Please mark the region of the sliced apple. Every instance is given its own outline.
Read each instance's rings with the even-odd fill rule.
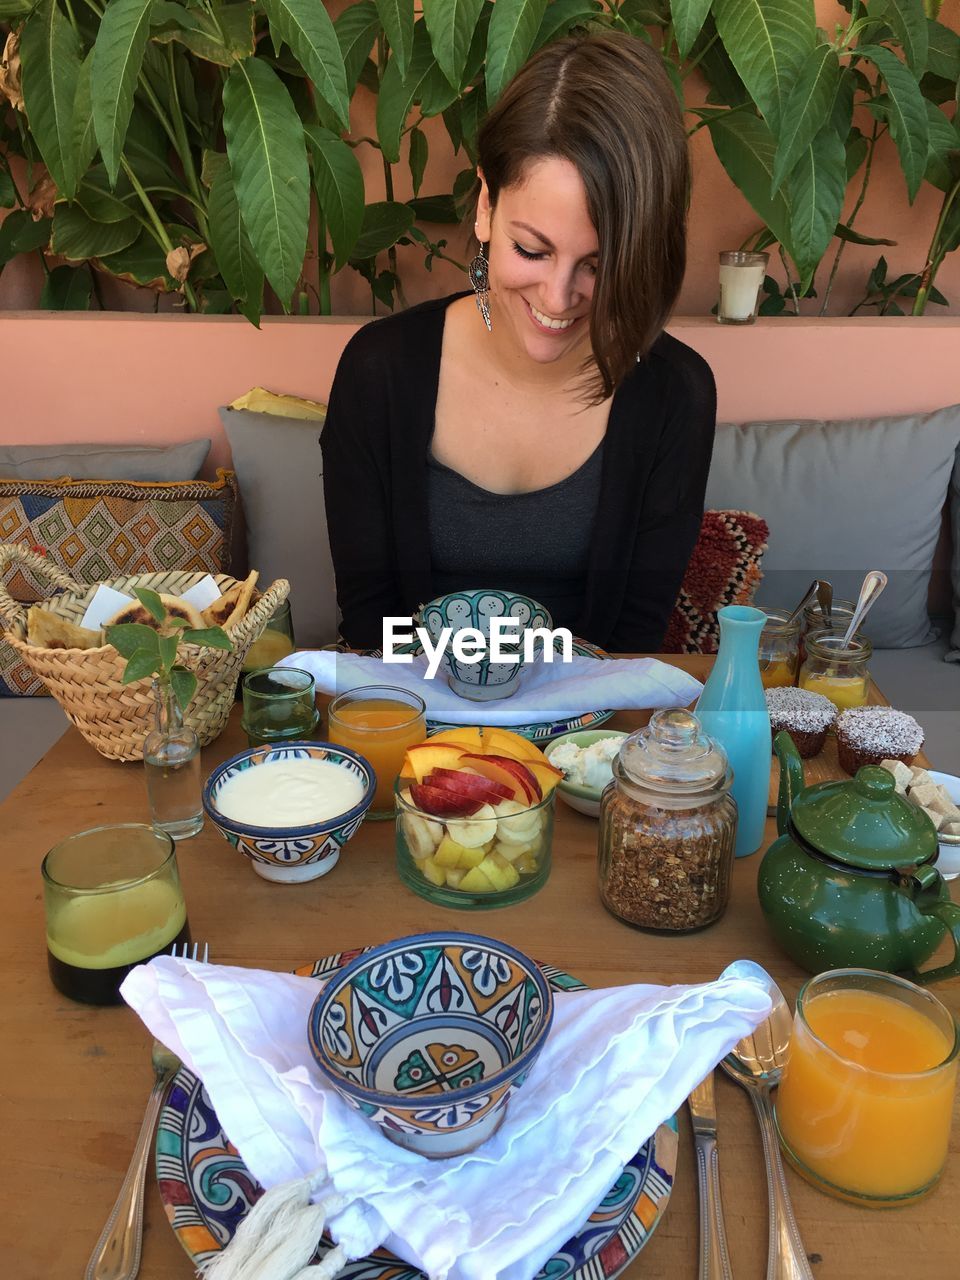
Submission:
[[[446,742],[461,746],[467,751],[482,751],[481,728],[474,726],[459,726],[452,729],[444,730],[434,734],[428,739],[428,743],[435,743]]]
[[[463,764],[475,769],[492,780],[510,785],[512,798],[528,804],[538,803],[541,798],[539,782],[526,763],[501,755],[466,753],[463,758]]]
[[[545,758],[543,761],[528,760],[524,762],[529,770],[533,773],[538,780],[543,796],[548,796],[564,777],[563,772],[551,765]]]
[[[466,750],[451,743],[435,743],[428,741],[408,748],[405,756],[401,773],[403,777],[415,777],[418,783],[422,783],[430,772],[438,768],[455,769]]]
[[[461,818],[474,814],[482,807],[482,802],[474,798],[462,796],[443,789],[420,783],[413,783],[410,788],[413,803],[422,811],[437,817]]]
[[[432,771],[426,780],[429,785],[441,787],[469,797],[474,797],[484,803],[495,804],[501,800],[513,797],[513,790],[508,785],[490,779],[479,772],[469,772],[462,770],[440,768]]]

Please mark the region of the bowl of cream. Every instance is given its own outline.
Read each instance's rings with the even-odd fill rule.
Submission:
[[[624,731],[602,729],[576,731],[557,737],[544,750],[548,761],[563,772],[565,778],[557,785],[557,792],[570,807],[590,817],[598,817],[603,790],[612,778],[612,764],[626,735]]]
[[[310,881],[329,872],[338,862],[342,848],[362,823],[377,788],[373,767],[359,753],[335,744],[305,741],[249,748],[219,765],[206,780],[202,801],[207,816],[230,843],[252,860],[254,872],[269,880],[286,883]]]

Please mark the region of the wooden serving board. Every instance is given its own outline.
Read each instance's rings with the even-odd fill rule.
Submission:
[[[836,739],[832,733],[828,733],[823,749],[815,756],[803,762],[805,783],[808,786],[823,782],[837,780],[845,780],[849,777],[839,764]],[[776,756],[773,756],[768,801],[768,816],[775,816],[780,777],[780,766]]]

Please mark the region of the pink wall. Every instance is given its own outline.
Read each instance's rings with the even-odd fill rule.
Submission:
[[[259,331],[238,317],[120,315],[116,313],[0,313],[0,346],[7,372],[0,418],[0,443],[87,441],[161,442],[211,435],[215,443],[210,465],[224,465],[229,455],[216,410],[255,385],[321,400],[327,395],[340,351],[358,323],[319,319],[268,318]],[[720,419],[880,415],[935,408],[960,401],[960,317],[908,319],[763,319],[750,328],[721,326],[712,320],[678,317],[670,330],[703,354],[717,375]]]

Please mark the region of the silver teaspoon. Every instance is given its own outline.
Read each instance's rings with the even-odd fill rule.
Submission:
[[[873,605],[887,584],[887,575],[880,570],[871,570],[866,575],[862,584],[856,608],[842,641],[842,647],[846,649],[865,615]]]
[[[768,990],[774,1005],[770,1014],[752,1034],[741,1040],[720,1064],[728,1075],[748,1091],[756,1111],[762,1138],[767,1178],[769,1221],[767,1280],[814,1280],[793,1211],[774,1125],[771,1093],[781,1080],[792,1028],[792,1018],[789,1007],[778,987],[767,974]]]

